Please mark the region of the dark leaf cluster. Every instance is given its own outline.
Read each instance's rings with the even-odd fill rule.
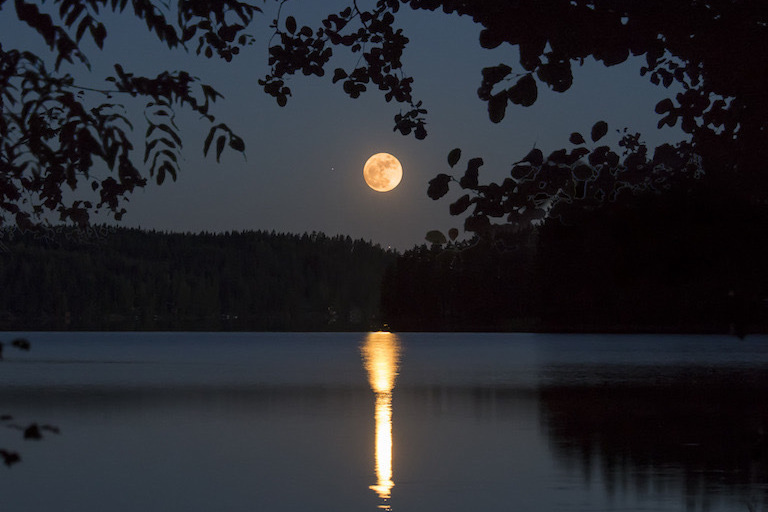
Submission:
[[[108,36],[106,13],[140,19],[157,39],[171,48],[184,48],[194,37],[198,38],[197,52],[210,57],[214,54],[228,61],[253,39],[244,32],[261,8],[248,3],[231,0],[217,2],[181,1],[173,6],[156,4],[148,0],[54,0],[52,8],[42,9],[42,2],[17,0],[13,4],[17,18],[38,32],[54,55],[55,65],[51,71],[43,59],[34,53],[8,47],[6,41],[0,41],[0,226],[11,222],[25,229],[38,229],[42,218],[49,212],[57,212],[59,220],[85,226],[91,213],[103,209],[119,220],[125,212],[124,203],[131,192],[147,183],[143,170],[137,167],[131,125],[124,102],[114,100],[115,96],[146,98],[144,160],[150,175],[160,184],[168,176],[175,179],[180,169],[182,137],[174,121],[175,108],[191,109],[213,125],[216,119],[209,111],[210,106],[221,94],[184,71],[164,72],[155,77],[136,76],[115,63],[116,76],[107,78],[114,87],[97,90],[79,85],[73,77],[58,71],[63,61],[91,68],[88,59],[80,46],[87,33],[101,51]],[[223,123],[217,123],[209,130],[236,151],[244,152],[244,142]],[[65,199],[65,188],[78,191],[75,199]],[[224,148],[220,141],[217,146],[217,159]]]
[[[584,136],[575,132],[568,138],[574,147],[556,150],[546,156],[541,150],[534,148],[522,159],[513,164],[508,177],[500,183],[480,184],[478,177],[483,161],[480,157],[470,159],[458,184],[466,193],[451,204],[449,210],[452,215],[461,215],[472,208],[464,223],[464,231],[493,236],[494,231],[505,231],[496,219],[518,229],[546,218],[558,218],[569,224],[585,211],[594,210],[607,203],[632,202],[635,197],[666,192],[673,189],[690,188],[704,175],[698,156],[693,152],[690,144],[683,142],[673,146],[666,143],[656,148],[653,155],[649,155],[647,146],[639,141],[639,135],[623,129],[619,144],[625,150],[619,155],[607,145],[587,146]],[[456,181],[450,174],[440,174],[429,182],[428,195],[433,199],[439,199],[448,193],[451,181]],[[594,124],[590,132],[590,140],[596,144],[608,133],[608,124],[602,121]],[[461,152],[457,147],[448,154],[448,164],[453,167],[460,161]]]
[[[105,103],[89,108],[83,98],[73,88],[73,79],[68,76],[58,77],[50,73],[40,59],[28,52],[6,51],[0,46],[0,90],[4,102],[0,120],[0,225],[11,217],[19,227],[31,228],[39,217],[49,211],[58,211],[60,220],[83,225],[88,221],[89,211],[106,206],[118,219],[123,211],[119,206],[119,197],[146,183],[130,158],[133,147],[126,133],[132,126],[119,104]],[[75,190],[84,180],[99,194],[95,200],[64,200],[64,187]],[[118,176],[98,179],[93,176],[95,160]]]
[[[332,79],[333,83],[341,82],[345,94],[356,99],[372,85],[383,92],[387,102],[394,100],[399,103],[409,105],[409,110],[396,114],[394,130],[406,135],[413,133],[418,140],[426,137],[426,122],[424,116],[427,112],[412,96],[412,78],[403,74],[401,57],[409,40],[395,24],[400,2],[379,0],[371,10],[360,10],[356,3],[338,13],[327,16],[316,30],[304,24],[300,29],[294,16],[287,16],[285,20],[275,19],[272,25],[279,42],[269,48],[271,72],[259,82],[267,94],[275,97],[281,106],[286,104],[290,91],[285,85],[285,77],[301,72],[305,75],[324,76],[335,47],[347,48],[353,54],[359,54],[358,64],[353,69],[335,68]]]

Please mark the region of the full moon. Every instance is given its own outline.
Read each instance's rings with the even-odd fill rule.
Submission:
[[[364,166],[363,173],[364,178],[369,187],[380,192],[386,192],[392,190],[400,183],[403,173],[401,164],[393,155],[386,153],[377,153],[370,157],[366,162]]]

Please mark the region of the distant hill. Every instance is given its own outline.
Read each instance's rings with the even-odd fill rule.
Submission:
[[[49,229],[42,233],[21,234],[18,230],[5,231],[0,238],[0,330],[368,330],[380,324],[380,289],[385,269],[397,255],[367,241],[315,233],[299,235],[259,231],[190,234],[171,233],[99,226],[85,233],[63,228]]]

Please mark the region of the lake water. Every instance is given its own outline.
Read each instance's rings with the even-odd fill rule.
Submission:
[[[328,333],[26,333],[33,346],[28,354],[6,348],[0,367],[0,414],[10,413],[20,425],[34,421],[58,426],[62,432],[39,441],[22,441],[19,430],[0,428],[0,448],[19,450],[24,461],[8,469],[0,466],[0,512],[70,511],[77,512],[394,511],[751,511],[768,510],[768,337],[565,335],[524,334]],[[11,341],[17,333],[0,333],[0,341]]]

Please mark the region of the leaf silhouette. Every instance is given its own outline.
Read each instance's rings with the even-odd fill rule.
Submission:
[[[573,132],[570,136],[569,141],[573,144],[582,144],[586,143],[584,138],[581,134],[577,132]]]
[[[461,152],[460,148],[453,148],[455,149],[451,150],[447,157],[449,166],[453,168],[460,158],[461,154]]]
[[[460,180],[459,183],[462,188],[468,188],[473,189],[478,186],[478,179],[479,167],[483,165],[483,158],[472,158],[468,163],[467,169],[464,175]]]
[[[425,239],[429,242],[435,244],[441,245],[446,243],[447,239],[441,231],[437,230],[431,230],[426,234]]]
[[[523,162],[529,162],[532,166],[538,167],[542,165],[543,161],[543,154],[541,150],[535,148],[530,151],[522,161]]]
[[[226,136],[222,135],[218,137],[217,142],[217,149],[216,147],[217,152],[216,157],[217,161],[219,163],[221,154],[225,146],[226,142]]]
[[[574,163],[576,162],[583,157],[589,154],[590,152],[587,148],[581,147],[580,148],[576,148],[572,150],[570,156],[570,160]]]
[[[237,151],[242,152],[245,150],[245,146],[244,142],[242,138],[235,136],[231,136],[229,144],[231,148]]]
[[[427,194],[431,199],[436,200],[444,196],[448,192],[449,188],[449,181],[451,180],[451,176],[444,174],[439,174],[429,182]]]
[[[567,153],[565,149],[554,150],[547,158],[547,161],[556,164],[568,164],[568,158]]]
[[[667,98],[657,103],[655,107],[655,113],[662,114],[671,111],[674,107],[672,100]]]
[[[471,200],[469,195],[465,194],[456,201],[449,206],[449,210],[451,215],[459,215],[463,213],[471,204]]]
[[[466,218],[464,227],[465,231],[480,233],[486,231],[490,226],[490,222],[487,215],[480,215],[476,216],[471,216]]]
[[[204,156],[208,156],[207,155],[208,152],[214,136],[217,126],[215,126],[210,129],[203,146]]]
[[[499,123],[504,119],[507,102],[507,93],[505,90],[490,97],[488,104],[489,119],[494,123]]]
[[[592,127],[591,134],[591,138],[593,142],[596,142],[606,135],[608,128],[607,123],[603,121],[599,121]]]
[[[292,34],[294,34],[296,30],[297,26],[296,19],[292,16],[288,16],[285,22],[286,30]]]
[[[519,79],[517,83],[507,91],[509,99],[514,103],[524,106],[530,106],[535,103],[537,96],[537,85],[535,80],[530,73]]]
[[[345,70],[341,68],[335,68],[332,83],[335,83],[347,77],[348,76]]]

